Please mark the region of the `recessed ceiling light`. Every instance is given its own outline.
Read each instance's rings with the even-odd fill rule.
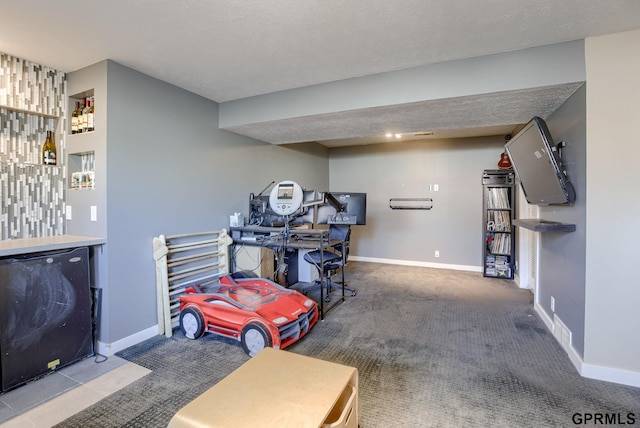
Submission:
[[[390,138],[394,135],[391,133],[386,133],[386,137],[389,138]]]
[[[402,134],[400,133],[395,133],[395,137],[396,139],[400,139],[402,136]]]

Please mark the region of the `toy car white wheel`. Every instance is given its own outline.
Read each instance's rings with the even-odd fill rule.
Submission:
[[[263,325],[253,322],[248,324],[243,328],[242,333],[241,340],[243,348],[247,354],[253,357],[260,351],[266,347],[270,347],[272,345],[270,336],[267,329]]]
[[[189,339],[196,339],[200,337],[204,334],[204,319],[202,315],[198,310],[191,308],[187,308],[181,312],[180,317],[180,325],[182,333]]]

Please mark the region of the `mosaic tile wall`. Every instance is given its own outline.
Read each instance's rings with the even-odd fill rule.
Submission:
[[[0,239],[39,237],[64,234],[66,230],[65,209],[66,173],[65,159],[66,99],[66,77],[64,73],[8,55],[0,53],[0,199],[1,203],[0,220]],[[41,150],[48,130],[54,130],[57,149],[58,166],[45,166],[41,164]]]
[[[3,202],[0,225],[2,238],[22,238],[61,235],[65,233],[65,198],[65,181],[62,175],[63,168],[50,167],[41,165],[9,163],[0,162],[0,181],[2,185],[0,192]]]
[[[64,117],[66,110],[66,77],[65,73],[8,55],[0,53],[0,106],[57,117]]]
[[[0,161],[4,162],[36,164],[41,164],[42,147],[44,143],[47,130],[55,130],[57,125],[57,119],[48,117],[34,115],[18,111],[8,110],[0,106]],[[58,165],[64,156],[64,151],[60,144],[60,135],[56,134],[56,141]]]

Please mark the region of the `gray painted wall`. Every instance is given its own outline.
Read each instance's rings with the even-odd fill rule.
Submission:
[[[640,199],[638,195],[640,147],[637,127],[640,102],[640,57],[637,53],[640,45],[640,30],[588,39],[586,45],[588,83],[587,90],[587,141],[588,159],[587,163],[588,201],[587,216],[588,234],[587,238],[586,303],[586,321],[585,372],[596,378],[613,379],[612,375],[602,368],[618,369],[616,381],[622,381],[640,387],[640,343],[638,339],[640,290],[638,275],[638,243],[640,239]]]
[[[567,172],[576,192],[576,201],[570,205],[540,206],[540,215],[541,219],[576,224],[576,231],[571,233],[548,232],[539,234],[540,241],[538,288],[538,302],[552,320],[555,313],[572,333],[572,345],[582,358],[584,354],[585,312],[585,290],[586,216],[586,85],[582,86],[546,121],[555,143],[562,141],[566,143],[562,156]],[[551,310],[551,297],[555,298],[555,312]]]
[[[229,215],[239,211],[248,214],[248,193],[261,191],[271,180],[292,179],[309,188],[329,188],[328,150],[316,145],[292,148],[275,146],[217,129],[218,104],[110,61],[107,61],[106,76],[96,74],[97,82],[106,77],[107,85],[107,172],[106,223],[108,259],[103,267],[107,280],[105,293],[102,343],[113,343],[157,324],[155,280],[155,263],[152,257],[152,240],[154,236],[228,228]]]
[[[417,262],[421,264],[442,264],[452,268],[481,269],[483,244],[482,207],[482,173],[484,169],[495,169],[503,149],[504,140],[502,136],[452,141],[438,141],[430,140],[332,149],[330,153],[330,175],[332,191],[367,192],[367,226],[353,227],[351,256],[379,259],[394,262]],[[389,206],[389,198],[433,198],[432,210],[392,210]],[[432,184],[438,184],[439,191],[429,191]],[[434,250],[440,250],[440,257],[435,259]]]

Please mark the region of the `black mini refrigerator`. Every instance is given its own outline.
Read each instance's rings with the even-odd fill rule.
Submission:
[[[87,247],[9,257],[0,259],[0,376],[1,393],[48,373],[93,355],[92,309],[89,270],[89,252]]]

